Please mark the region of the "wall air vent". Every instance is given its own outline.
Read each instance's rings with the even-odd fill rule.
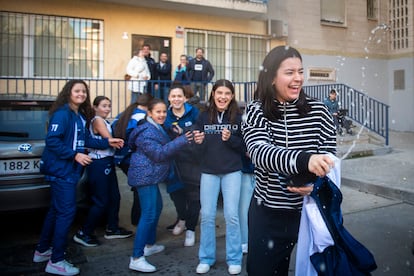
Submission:
[[[317,68],[313,67],[308,69],[308,80],[311,81],[336,81],[336,70],[333,68]]]

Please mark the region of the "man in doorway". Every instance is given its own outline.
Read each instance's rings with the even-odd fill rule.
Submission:
[[[148,44],[144,43],[142,47],[143,54],[147,63],[151,76],[154,76],[155,62],[155,61],[151,56],[151,46]],[[146,87],[147,89],[147,91],[146,92],[154,96],[153,92],[154,90],[154,84],[153,82],[149,82]]]
[[[128,88],[131,92],[131,103],[135,103],[137,99],[139,94],[145,93],[147,84],[151,77],[150,71],[145,60],[142,50],[134,50],[134,56],[130,60],[127,65],[126,69],[126,73],[131,77],[128,84]]]
[[[156,94],[154,95],[164,100],[165,101],[167,101],[168,94],[168,90],[171,82],[171,63],[169,62],[167,53],[163,52],[160,55],[159,62],[155,63],[154,76],[153,80],[157,81],[154,86]]]
[[[189,61],[188,67],[190,80],[192,83],[192,87],[195,94],[199,96],[201,101],[206,101],[205,93],[208,83],[212,81],[215,73],[213,68],[211,64],[208,60],[204,58],[204,48],[196,48],[196,57]]]

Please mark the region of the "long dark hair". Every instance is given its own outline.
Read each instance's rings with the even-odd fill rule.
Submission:
[[[96,96],[93,102],[93,106],[97,107],[100,103],[100,102],[104,100],[108,100],[110,103],[111,101],[108,97],[104,96],[100,95],[102,96]]]
[[[86,117],[87,122],[89,122],[92,117],[94,116],[94,112],[92,108],[90,97],[90,94],[88,85],[82,80],[71,80],[67,82],[59,93],[55,101],[52,105],[49,111],[49,115],[51,116],[57,110],[62,106],[69,103],[70,98],[71,94],[71,91],[74,85],[80,83],[84,85],[85,86],[86,94],[86,99],[79,107],[78,111]]]
[[[223,79],[221,79],[216,81],[212,88],[212,90],[209,99],[209,105],[207,109],[209,116],[210,123],[214,123],[217,122],[217,114],[218,112],[217,107],[215,104],[214,97],[214,93],[218,87],[222,87],[223,86],[228,88],[231,90],[233,97],[228,107],[228,111],[230,123],[235,123],[237,115],[241,113],[240,109],[235,98],[235,90],[233,84],[229,80]]]
[[[278,104],[276,104],[276,95],[278,92],[273,84],[273,81],[282,62],[288,58],[299,58],[302,62],[302,58],[299,52],[294,48],[287,46],[277,46],[268,53],[263,62],[263,67],[259,74],[256,90],[254,94],[254,99],[259,101],[262,103],[263,107],[264,116],[270,120],[275,121],[282,118],[282,114]],[[310,107],[306,99],[306,95],[302,87],[296,105],[301,116],[305,116],[310,111]]]
[[[152,112],[155,106],[156,105],[160,103],[165,104],[163,105],[167,106],[165,102],[162,99],[158,98],[154,98],[149,102],[148,107],[148,111]]]
[[[125,110],[120,116],[117,122],[116,123],[114,131],[114,137],[121,138],[125,140],[127,138],[126,135],[126,129],[128,125],[128,123],[131,118],[133,111],[139,106],[143,106],[148,107],[149,103],[153,99],[152,95],[146,93],[138,96],[136,101],[128,106]]]

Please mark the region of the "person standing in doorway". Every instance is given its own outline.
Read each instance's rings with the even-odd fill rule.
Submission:
[[[188,67],[190,82],[191,80],[194,93],[199,96],[201,101],[206,101],[205,94],[207,88],[207,84],[212,81],[215,74],[215,72],[211,64],[208,60],[204,58],[204,48],[196,48],[196,54],[195,58],[191,59],[189,63]]]
[[[129,62],[126,69],[127,74],[131,76],[128,86],[128,88],[131,92],[131,103],[135,103],[139,94],[145,93],[148,79],[151,79],[151,73],[149,69],[142,50],[134,51],[134,55]]]
[[[160,54],[160,61],[155,64],[154,75],[153,80],[158,81],[154,84],[155,92],[156,96],[161,99],[165,101],[167,101],[168,93],[171,82],[171,73],[172,67],[167,55],[168,54],[164,52]]]
[[[155,72],[154,73],[155,68],[155,64],[156,64],[155,60],[151,57],[151,47],[149,44],[145,43],[142,47],[143,54],[149,70],[151,76],[154,76]],[[154,83],[152,82],[148,82],[146,88],[146,92],[154,96],[153,91],[154,93]]]

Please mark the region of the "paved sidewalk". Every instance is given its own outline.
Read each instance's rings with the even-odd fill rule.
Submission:
[[[395,199],[398,199],[414,205],[414,132],[390,132],[390,153],[383,154],[385,151],[377,146],[373,146],[373,156],[360,158],[347,159],[343,160],[341,173],[342,175],[342,184],[356,188],[362,191]]]

